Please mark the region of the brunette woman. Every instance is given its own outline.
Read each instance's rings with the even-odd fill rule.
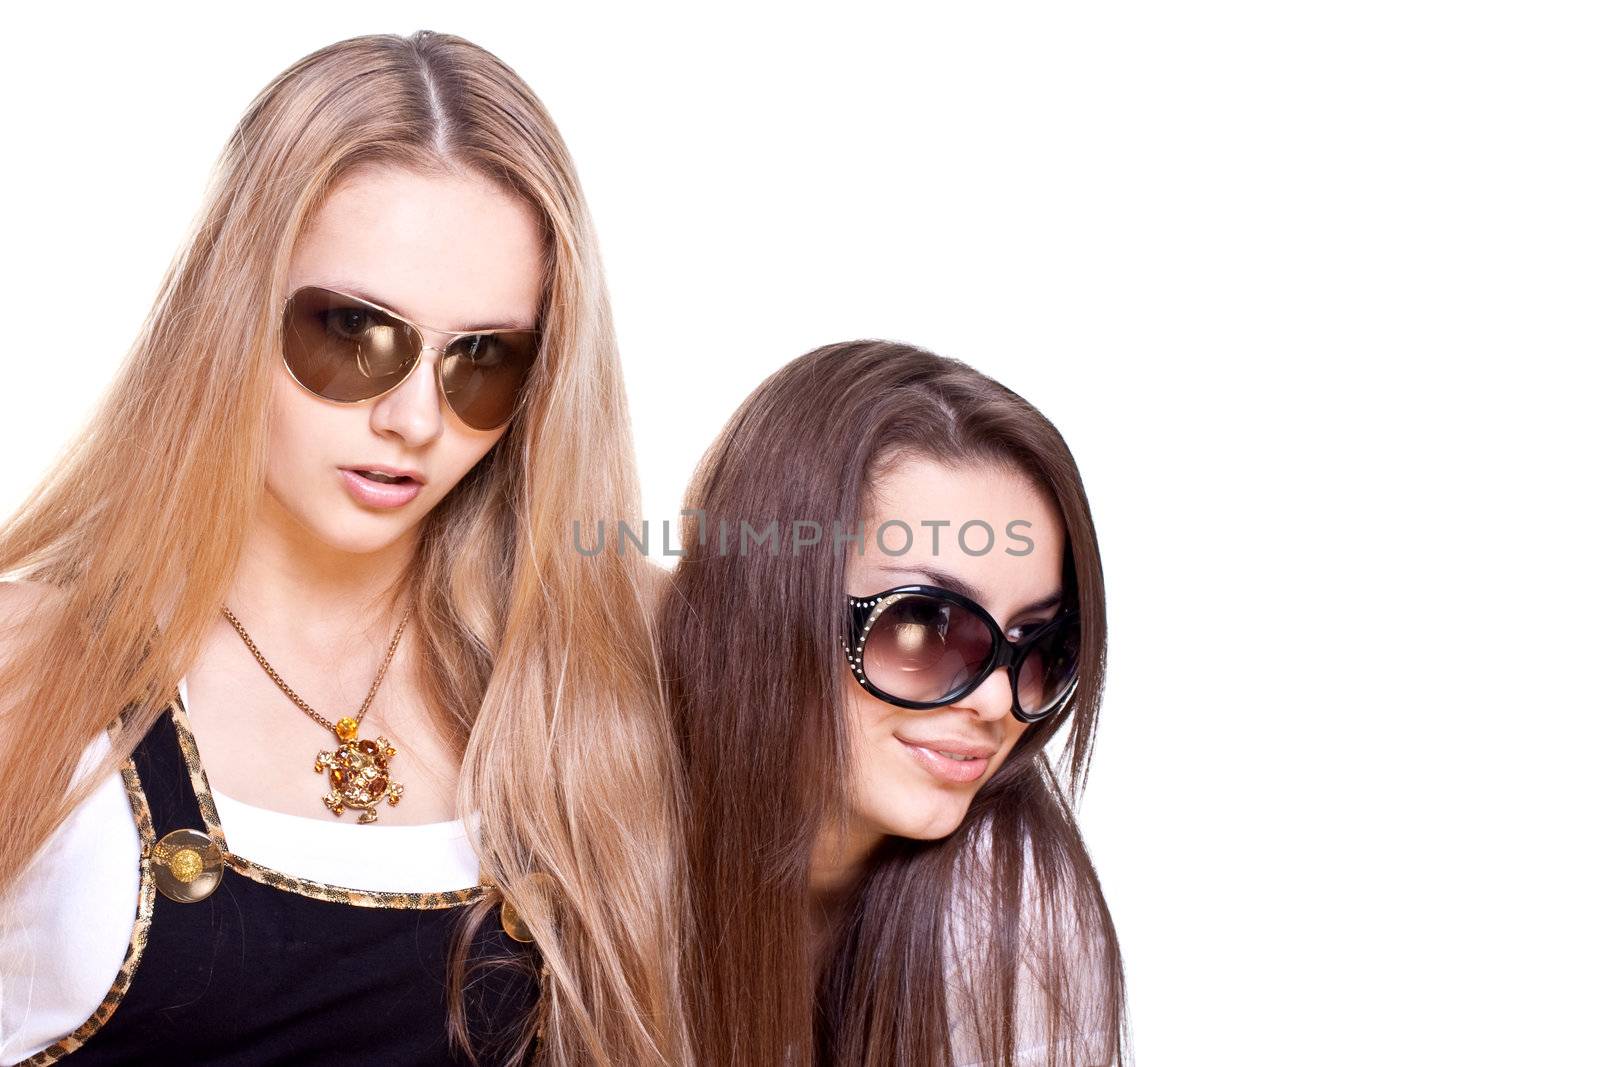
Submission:
[[[1033,405],[968,366],[907,345],[868,340],[819,348],[773,374],[742,405],[699,466],[687,502],[693,516],[662,613],[663,662],[688,777],[690,865],[697,926],[685,959],[694,1035],[703,1064],[923,1067],[975,1064],[1100,1065],[1123,1062],[1123,990],[1116,934],[1070,805],[1087,772],[1102,686],[1106,615],[1097,542],[1078,469],[1060,433]]]
[[[592,226],[569,155],[550,117],[523,81],[495,57],[459,37],[422,32],[346,39],[296,61],[254,100],[230,139],[193,232],[110,393],[65,457],[0,535],[0,892],[0,1063],[433,1064],[458,1060],[626,1065],[687,1063],[678,995],[671,742],[648,635],[652,582],[637,558],[571,552],[567,525],[637,509],[626,405]],[[72,352],[93,337],[53,348],[70,389]]]

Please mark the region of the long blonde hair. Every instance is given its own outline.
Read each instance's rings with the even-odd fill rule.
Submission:
[[[461,753],[461,809],[481,812],[481,868],[523,915],[551,971],[542,1062],[628,1065],[687,1062],[678,981],[677,795],[649,620],[657,573],[640,554],[581,555],[568,546],[569,527],[638,513],[638,494],[623,384],[594,232],[572,163],[551,118],[524,82],[495,56],[457,36],[427,32],[345,39],[300,59],[257,95],[228,141],[195,224],[127,358],[84,432],[0,531],[0,574],[44,590],[0,667],[0,890],[12,884],[72,808],[129,753],[194,660],[229,588],[264,480],[268,398],[279,357],[280,309],[294,241],[336,182],[355,167],[386,164],[429,172],[474,170],[534,205],[546,234],[539,393],[485,457],[424,520],[406,589],[416,608],[411,630],[426,695],[440,728]],[[67,788],[83,748],[132,706],[107,759],[75,788]],[[554,878],[554,893],[535,891],[534,871]],[[107,471],[124,475],[108,493]]]

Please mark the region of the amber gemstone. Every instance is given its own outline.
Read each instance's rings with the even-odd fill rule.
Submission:
[[[376,744],[373,740],[368,739],[359,741],[357,746],[360,750],[370,756],[378,754],[378,748]]]
[[[349,742],[355,738],[358,730],[358,723],[352,717],[343,717],[335,723],[335,734],[341,742]]]
[[[330,781],[336,787],[342,788],[346,779],[346,773],[344,769],[339,767],[335,767],[330,772]]]
[[[368,787],[373,796],[380,795],[385,792],[388,786],[388,780],[384,777],[380,776],[373,780]]]

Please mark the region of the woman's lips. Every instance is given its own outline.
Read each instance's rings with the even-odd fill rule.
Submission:
[[[372,507],[389,509],[401,507],[416,497],[422,488],[421,484],[415,481],[391,484],[381,483],[367,478],[349,469],[340,469],[340,475],[346,489],[357,502]]]
[[[896,739],[923,768],[938,779],[954,784],[970,784],[983,776],[994,753],[965,743],[959,744],[939,742],[915,743],[896,735]],[[944,752],[974,757],[966,759],[953,758]]]

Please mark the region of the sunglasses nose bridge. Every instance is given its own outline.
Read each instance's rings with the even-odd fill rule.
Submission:
[[[443,384],[443,362],[449,346],[449,341],[442,345],[428,344],[421,345],[417,351],[417,363],[422,364],[427,363],[426,352],[431,350],[437,353],[437,358],[433,361],[435,374],[440,375],[438,383],[442,390]]]
[[[418,355],[430,349],[436,351],[442,360],[448,347],[463,335],[425,326],[410,320],[401,320],[409,327],[419,341],[423,341],[418,350]],[[443,343],[439,344],[427,343],[430,337],[442,338]]]

